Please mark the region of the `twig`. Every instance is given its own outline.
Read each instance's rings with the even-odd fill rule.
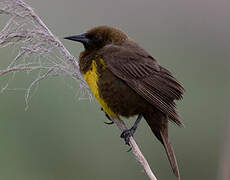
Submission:
[[[38,84],[37,83],[45,78],[47,78],[52,71],[54,71],[54,70],[53,66],[52,68],[50,68],[47,72],[40,76],[31,83],[27,90],[26,94],[25,95],[25,100],[27,108],[26,106],[27,109],[28,106],[28,100],[31,90],[32,87],[36,85],[34,84]]]
[[[5,14],[11,16],[9,21],[0,33],[0,46],[4,47],[10,45],[19,45],[19,50],[18,54],[12,61],[6,69],[0,71],[0,76],[11,72],[34,71],[39,70],[44,71],[41,76],[40,71],[38,76],[30,85],[27,89],[25,96],[26,105],[28,103],[28,99],[30,95],[31,88],[43,79],[47,79],[50,75],[54,74],[59,75],[62,73],[66,74],[80,82],[80,87],[88,91],[88,87],[82,77],[80,73],[78,64],[76,60],[69,52],[64,46],[59,39],[52,34],[52,33],[30,6],[25,3],[21,0],[4,0],[0,2],[0,14]],[[132,148],[133,153],[138,161],[143,167],[150,180],[157,180],[150,168],[145,158],[141,152],[134,139],[130,136],[130,144]],[[123,121],[118,117],[112,117],[112,119],[119,128],[123,131],[127,128]],[[37,55],[39,58],[32,61],[32,55]],[[52,56],[55,55],[55,58],[51,57],[47,60],[41,60],[48,56]],[[26,57],[31,57],[28,59],[32,62],[26,62]],[[24,62],[19,61],[24,58]]]
[[[27,71],[32,71],[36,70],[47,69],[46,67],[38,66],[29,67],[27,66],[21,67],[17,66],[19,67],[8,68],[4,70],[0,71],[0,76],[8,73],[13,72],[20,71],[18,72]]]
[[[147,161],[140,150],[137,144],[132,136],[131,136],[129,140],[130,140],[130,145],[132,149],[132,151],[134,155],[137,160],[142,166],[144,169],[150,180],[157,180],[157,179],[153,173]],[[118,117],[110,117],[114,123],[118,126],[118,128],[122,131],[126,130],[127,128],[124,122]]]

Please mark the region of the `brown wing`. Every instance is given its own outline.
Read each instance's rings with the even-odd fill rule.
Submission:
[[[159,65],[155,59],[149,55],[146,51],[142,49],[135,43],[131,41],[132,42],[127,43],[122,46],[108,45],[103,48],[103,58],[106,65],[113,73],[115,75],[125,81],[129,86],[150,103],[161,111],[165,114],[169,116],[169,118],[179,125],[181,125],[178,114],[175,109],[175,99],[181,99],[184,91],[183,87],[179,83],[172,75],[169,71]]]

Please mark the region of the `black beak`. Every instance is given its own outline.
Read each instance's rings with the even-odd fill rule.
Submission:
[[[65,37],[63,38],[66,39],[79,42],[84,43],[82,44],[87,44],[88,42],[88,38],[86,37],[86,33],[82,33],[84,34],[77,35]]]

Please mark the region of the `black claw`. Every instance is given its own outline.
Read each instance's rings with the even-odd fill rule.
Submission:
[[[130,146],[129,141],[130,143],[130,137],[133,136],[137,128],[139,123],[140,123],[141,120],[143,115],[141,114],[139,114],[138,117],[135,122],[133,126],[132,127],[132,128],[125,130],[121,133],[120,137],[124,139],[125,143],[126,144]],[[127,152],[131,151],[132,148],[127,151]]]
[[[114,122],[112,121],[110,122],[104,122],[105,124],[110,125],[114,124]]]
[[[102,107],[101,106],[101,111],[103,111],[104,112],[106,117],[107,117],[108,120],[112,121],[109,115],[104,111]],[[114,123],[112,122],[108,122],[110,123],[105,122],[103,123],[110,125]]]
[[[129,150],[125,151],[127,152],[130,152],[132,149],[132,147],[130,147]]]
[[[105,115],[110,121],[112,121],[110,117],[106,112]]]
[[[129,143],[131,135],[132,137],[135,131],[135,129],[133,128],[130,129],[125,130],[121,133],[120,137],[124,139],[125,143],[125,144],[130,145]]]

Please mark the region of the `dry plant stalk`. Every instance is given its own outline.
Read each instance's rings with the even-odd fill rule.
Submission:
[[[7,23],[0,33],[0,46],[3,47],[10,46],[14,46],[18,49],[18,53],[8,66],[8,67],[0,71],[0,75],[11,73],[15,74],[15,73],[23,71],[29,72],[33,71],[38,73],[37,77],[30,85],[27,89],[25,95],[25,99],[27,107],[32,88],[42,80],[50,76],[59,75],[67,75],[79,82],[81,89],[89,94],[87,85],[83,79],[79,71],[79,67],[77,61],[68,51],[60,41],[57,37],[55,37],[47,27],[35,13],[30,6],[20,0],[1,0],[0,5],[0,14],[3,15],[3,14],[8,15],[9,19]],[[8,82],[2,89],[2,91],[8,88]]]
[[[147,161],[140,150],[133,137],[130,137],[130,145],[132,149],[133,154],[134,154],[137,160],[144,168],[144,169],[150,180],[157,180],[157,179],[153,173]],[[123,131],[127,129],[127,128],[124,122],[118,117],[111,117],[112,121],[116,124],[121,131]]]
[[[26,90],[25,97],[27,107],[32,88],[42,80],[46,79],[51,76],[66,75],[76,80],[82,91],[88,93],[90,99],[91,95],[87,86],[80,73],[78,64],[75,58],[71,55],[58,38],[53,35],[52,33],[33,10],[33,9],[21,0],[1,0],[0,5],[0,15],[8,15],[9,19],[7,23],[0,33],[0,47],[14,46],[18,49],[18,53],[8,66],[4,69],[0,70],[0,76],[7,74],[13,74],[14,76],[18,72],[37,72],[38,76],[30,84]],[[138,161],[143,167],[150,180],[157,180],[137,145],[133,137],[130,137],[130,144],[132,148],[132,151]],[[112,117],[112,119],[122,132],[127,128],[123,121],[118,117]],[[1,89],[3,90],[7,89],[8,83]]]

